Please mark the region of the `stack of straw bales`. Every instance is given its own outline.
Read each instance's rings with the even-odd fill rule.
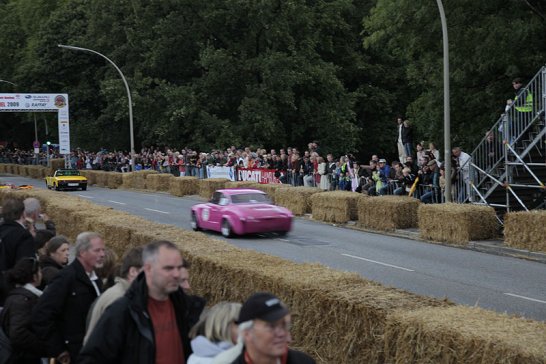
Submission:
[[[111,189],[116,189],[120,187],[121,186],[123,181],[122,176],[123,173],[117,172],[109,172],[107,176],[107,187]]]
[[[141,189],[146,189],[146,184],[147,176],[154,174],[158,174],[157,173],[156,171],[148,170],[144,170],[140,171],[132,172],[132,177],[127,180],[127,182],[131,182],[131,184],[128,188]],[[124,177],[124,186],[126,181]]]
[[[471,240],[482,240],[494,238],[497,234],[498,224],[496,218],[495,211],[492,207],[450,203],[443,204],[421,204],[418,211],[420,235],[424,239],[461,245],[465,245]]]
[[[401,229],[417,227],[418,219],[418,209],[420,200],[405,196],[380,196],[361,199],[358,205],[358,217],[359,225],[367,228],[379,230],[390,231],[397,229]]]
[[[369,197],[366,196],[359,193],[344,191],[332,191],[311,195],[312,213],[313,219],[329,222],[340,223],[345,223],[349,221],[353,221],[358,219],[358,206],[361,200]]]
[[[180,197],[188,195],[194,195],[198,193],[199,186],[198,178],[193,176],[182,176],[170,179],[169,193],[175,196],[179,196]]]
[[[428,308],[412,311],[405,311],[394,314],[389,318],[385,332],[386,363],[481,363],[485,364],[504,363],[520,363],[537,364],[546,362],[546,324],[512,317],[473,307],[453,306],[449,307]]]
[[[127,189],[134,188],[132,187],[134,184],[134,180],[135,172],[130,172],[126,173],[123,173],[122,176],[122,185],[119,187]]]
[[[64,158],[58,158],[54,159],[51,159],[50,162],[51,170],[52,168],[53,172],[57,170],[58,169],[64,169],[65,167],[65,162]]]
[[[161,191],[165,192],[169,191],[170,187],[170,183],[173,178],[176,178],[172,174],[151,174],[147,175],[146,180],[146,189],[156,191]]]
[[[284,188],[290,188],[291,186],[292,185],[284,184],[257,184],[257,185],[252,188],[254,188],[258,189],[264,192],[269,196],[270,200],[274,203],[276,203],[275,197],[275,192],[277,189]]]
[[[256,188],[256,184],[257,186],[259,183],[252,181],[230,181],[225,183],[225,188]]]
[[[311,212],[311,196],[317,193],[322,193],[322,189],[311,187],[288,187],[284,188],[278,188],[275,192],[275,204],[288,208],[295,215],[303,215]]]
[[[128,248],[159,239],[170,240],[179,246],[184,256],[192,262],[192,285],[198,294],[205,296],[211,305],[221,300],[242,301],[255,291],[270,291],[279,296],[291,307],[294,323],[293,331],[294,345],[315,357],[319,363],[459,363],[543,363],[546,359],[546,323],[508,317],[487,311],[454,306],[448,302],[422,297],[395,289],[387,288],[361,278],[357,274],[340,272],[315,264],[299,264],[253,251],[240,249],[205,235],[151,222],[70,196],[51,191],[31,190],[4,193],[0,195],[34,196],[41,200],[45,210],[57,223],[58,231],[72,239],[83,230],[96,230],[104,236],[108,246],[121,256]]]
[[[104,171],[100,170],[101,171],[94,171],[95,177],[95,184],[100,187],[108,187],[108,176],[109,176],[111,172]]]
[[[92,170],[80,170],[80,174],[85,177],[87,178],[88,186],[96,184],[96,171]]]
[[[221,189],[225,188],[225,184],[230,180],[223,178],[211,178],[199,180],[199,196],[203,197],[207,199],[210,199],[212,195],[217,189]]]
[[[504,224],[504,229],[505,243],[511,247],[546,253],[546,211],[519,212],[510,212],[505,215]]]

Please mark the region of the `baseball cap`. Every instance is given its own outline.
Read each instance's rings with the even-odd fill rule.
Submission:
[[[386,163],[386,160],[384,159],[379,159],[378,163]]]
[[[288,309],[279,298],[270,293],[264,292],[260,292],[252,295],[245,301],[241,309],[237,322],[238,324],[251,320],[258,319],[269,322],[277,321],[289,313]]]

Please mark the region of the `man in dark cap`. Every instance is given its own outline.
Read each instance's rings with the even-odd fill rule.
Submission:
[[[277,297],[270,293],[261,292],[252,295],[243,305],[238,320],[240,336],[243,338],[244,347],[243,351],[231,364],[314,364],[315,362],[312,358],[305,354],[288,348],[288,345],[291,340],[290,330],[291,324],[291,319],[289,311],[285,304]]]

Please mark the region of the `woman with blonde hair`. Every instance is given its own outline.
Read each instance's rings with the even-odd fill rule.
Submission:
[[[217,355],[232,347],[236,344],[237,338],[238,327],[236,323],[242,305],[240,303],[226,302],[220,302],[203,313],[199,321],[191,330],[189,334],[190,338],[192,338],[191,345],[193,352],[189,358],[187,364],[210,364]]]

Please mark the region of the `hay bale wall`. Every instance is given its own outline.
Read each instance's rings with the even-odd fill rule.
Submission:
[[[276,203],[275,196],[275,192],[277,189],[284,188],[291,188],[292,186],[288,184],[257,184],[257,185],[252,188],[254,188],[258,189],[266,193],[269,197],[273,203]]]
[[[148,174],[146,178],[146,189],[156,191],[161,191],[165,192],[169,191],[170,185],[170,181],[175,177],[171,174]]]
[[[368,197],[358,193],[343,191],[332,191],[311,195],[312,213],[313,219],[328,222],[341,223],[345,223],[349,221],[353,221],[358,219],[358,205],[360,200]]]
[[[86,177],[88,182],[88,186],[96,184],[96,171],[92,170],[80,170],[80,174],[85,177]]]
[[[122,173],[118,172],[109,172],[107,176],[107,187],[111,189],[115,189],[119,188],[122,184],[123,180],[122,177]]]
[[[152,174],[156,174],[159,172],[148,170],[144,170],[140,171],[132,172],[133,173],[132,182],[132,186],[129,188],[140,189],[146,189],[146,182],[147,176]]]
[[[122,176],[122,183],[121,188],[125,188],[128,189],[133,188],[135,175],[135,172],[130,172],[126,173],[123,173]]]
[[[103,171],[94,171],[95,173],[95,184],[100,187],[108,187],[108,177],[111,172]]]
[[[358,222],[360,226],[371,229],[387,231],[391,231],[397,229],[401,229],[417,227],[418,221],[418,208],[420,204],[420,200],[404,196],[380,196],[360,199],[358,205]]]
[[[536,322],[515,318],[474,307],[455,306],[451,307],[441,307],[423,310],[399,312],[389,317],[385,333],[386,363],[478,363],[489,364],[516,363],[537,364],[546,362],[546,326],[544,322]]]
[[[169,193],[175,196],[179,196],[180,197],[188,195],[193,195],[197,194],[199,190],[198,181],[198,177],[186,176],[176,177],[170,180]]]
[[[504,224],[504,232],[505,242],[507,245],[515,248],[524,249],[531,251],[542,252],[546,253],[546,211],[541,211],[519,212],[510,212],[505,215]]]
[[[361,278],[355,274],[336,271],[317,264],[299,264],[249,250],[243,250],[200,233],[182,230],[171,226],[153,223],[107,207],[95,205],[85,200],[57,192],[33,190],[2,193],[0,199],[5,195],[17,194],[23,197],[34,196],[41,200],[45,210],[57,224],[59,232],[72,239],[83,230],[96,230],[104,236],[108,246],[121,256],[126,249],[158,239],[170,240],[179,246],[184,256],[192,262],[192,285],[197,294],[204,295],[211,305],[221,300],[242,301],[255,291],[266,290],[277,294],[292,308],[294,324],[292,334],[295,346],[315,357],[318,363],[455,363],[538,363],[546,359],[545,342],[546,324],[513,318],[502,325],[505,316],[483,310],[475,315],[451,313],[449,302],[422,297],[395,289],[387,288]],[[469,340],[467,331],[476,328],[493,327],[494,335],[487,336],[485,328]],[[510,342],[497,335],[498,328],[505,330]],[[433,356],[438,351],[442,352],[442,356]],[[478,351],[487,348],[483,355]]]
[[[421,204],[419,208],[418,213],[420,236],[425,239],[459,245],[465,245],[471,240],[481,240],[493,238],[497,236],[498,225],[493,207],[464,204],[446,203],[444,204]]]
[[[311,196],[317,193],[323,193],[322,189],[309,187],[288,187],[284,188],[277,188],[275,191],[275,204],[288,208],[294,215],[303,215],[311,212]]]
[[[57,170],[58,169],[64,169],[65,167],[65,162],[64,158],[56,158],[50,160],[50,166],[53,171]]]
[[[207,179],[203,179],[199,180],[199,196],[204,197],[202,198],[210,199],[214,191],[225,188],[225,184],[230,180],[222,178],[209,178]]]

